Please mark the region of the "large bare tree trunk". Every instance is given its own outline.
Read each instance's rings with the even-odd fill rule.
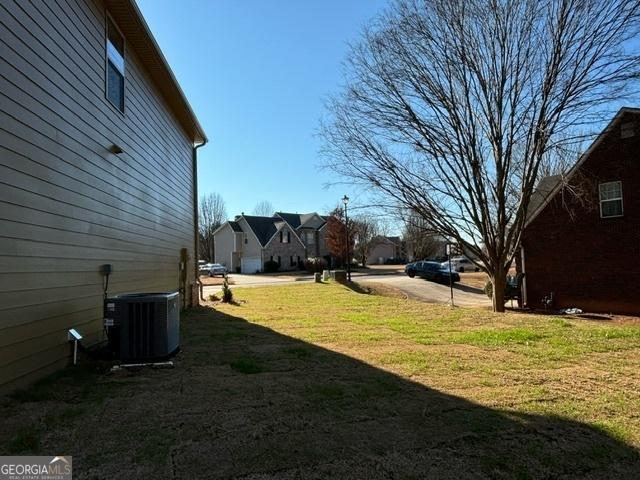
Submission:
[[[505,302],[506,280],[507,275],[505,269],[498,268],[494,274],[491,278],[493,289],[492,301],[493,303],[493,312],[505,312]]]

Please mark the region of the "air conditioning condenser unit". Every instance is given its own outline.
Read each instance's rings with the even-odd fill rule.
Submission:
[[[158,360],[169,357],[179,349],[180,307],[178,292],[166,292],[164,293],[136,293],[119,295],[104,300],[104,325],[107,330],[109,345],[116,357],[123,361],[142,360]]]

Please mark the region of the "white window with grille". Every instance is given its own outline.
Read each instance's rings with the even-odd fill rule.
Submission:
[[[600,212],[602,218],[619,217],[623,215],[622,183],[621,181],[615,181],[613,182],[600,183],[599,188]]]

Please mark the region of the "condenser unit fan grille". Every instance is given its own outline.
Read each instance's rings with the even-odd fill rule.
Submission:
[[[156,331],[155,304],[151,303],[130,303],[128,306],[128,317],[129,321],[127,323],[129,339],[128,347],[129,351],[125,353],[128,358],[146,358],[155,356],[154,347],[156,340]]]

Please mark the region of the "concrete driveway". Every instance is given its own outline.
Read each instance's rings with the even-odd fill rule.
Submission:
[[[403,274],[378,276],[376,275],[361,276],[356,279],[359,281],[370,281],[387,285],[399,289],[410,298],[427,302],[445,304],[450,302],[450,289],[449,285],[440,284],[419,278],[410,278]],[[459,306],[491,306],[491,301],[480,289],[462,284],[454,284],[453,292],[454,298],[454,305]]]

